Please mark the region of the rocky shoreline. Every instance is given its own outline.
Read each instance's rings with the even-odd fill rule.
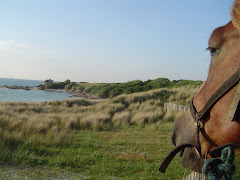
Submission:
[[[32,87],[26,86],[8,86],[4,85],[3,87],[2,85],[2,88],[11,89],[15,89],[28,90],[32,90]]]
[[[61,89],[56,89],[51,87],[53,86],[47,86],[39,85],[41,86],[37,86],[36,89],[39,90],[51,91],[62,92],[68,92],[66,93],[74,94],[74,96],[80,97],[86,99],[102,99],[95,95],[89,94],[83,91],[78,89],[74,90],[65,88]]]

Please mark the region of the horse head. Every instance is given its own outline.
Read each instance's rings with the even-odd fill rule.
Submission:
[[[175,146],[179,146],[183,144],[191,144],[196,147],[200,146],[201,151],[197,151],[196,148],[190,147],[183,149],[180,154],[181,163],[184,167],[201,173],[201,168],[203,164],[201,157],[203,157],[210,151],[219,146],[229,143],[233,143],[240,144],[240,111],[238,106],[232,121],[228,117],[232,102],[236,96],[236,92],[240,85],[235,85],[230,89],[220,98],[213,105],[208,114],[201,118],[201,122],[203,123],[200,132],[199,130],[199,126],[196,126],[196,121],[193,116],[190,109],[187,110],[183,116],[176,120],[172,134],[172,141]],[[214,30],[209,40],[209,45],[207,49],[210,51],[211,61],[207,79],[194,97],[192,103],[197,112],[201,111],[218,89],[240,69],[240,0],[235,0],[232,9],[231,17],[232,17],[231,21],[227,24]]]

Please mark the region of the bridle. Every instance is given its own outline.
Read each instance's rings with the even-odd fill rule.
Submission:
[[[228,114],[228,118],[232,121],[233,121],[237,113],[239,107],[240,91],[240,83],[239,85],[240,77],[240,70],[239,70],[234,74],[216,91],[207,102],[203,108],[198,112],[195,107],[193,102],[193,98],[190,104],[190,110],[192,117],[195,121],[196,122],[197,134],[197,145],[191,144],[183,144],[178,146],[172,151],[169,154],[162,163],[159,169],[162,173],[164,173],[169,164],[176,154],[181,151],[188,147],[192,147],[196,149],[197,154],[201,160],[205,159],[202,157],[200,141],[199,138],[200,132],[204,131],[204,126],[205,122],[204,120],[209,114],[214,105],[226,94],[237,85],[238,85],[237,90],[233,99],[230,110]],[[224,145],[220,146],[213,150],[207,153],[212,157],[218,157],[221,152],[221,150],[227,146],[230,146],[235,149],[236,148],[240,148],[240,144],[229,143]]]

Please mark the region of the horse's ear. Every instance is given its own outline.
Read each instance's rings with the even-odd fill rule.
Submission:
[[[235,0],[232,8],[231,16],[232,18],[232,22],[235,28],[240,32],[240,0]]]

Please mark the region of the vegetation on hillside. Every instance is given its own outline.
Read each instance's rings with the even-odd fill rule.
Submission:
[[[72,82],[69,80],[67,80],[63,82],[54,83],[51,79],[45,81],[45,85],[38,87],[41,89],[64,89],[67,91],[74,92],[78,94],[79,95],[83,95],[102,98],[110,98],[123,94],[129,94],[137,92],[141,92],[162,88],[170,88],[186,86],[191,86],[195,87],[200,85],[204,82],[200,81],[184,80],[176,80],[170,81],[169,79],[165,78],[157,78],[159,79],[143,81],[140,80],[130,81],[126,83],[104,83],[98,84],[84,83],[80,83]]]

